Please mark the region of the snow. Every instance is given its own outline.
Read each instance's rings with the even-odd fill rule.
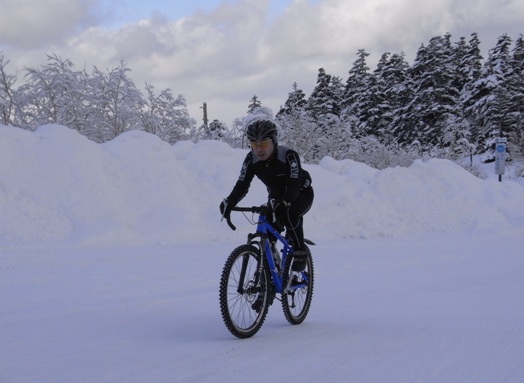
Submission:
[[[71,382],[261,382],[265,381],[436,382],[524,382],[524,254],[524,181],[506,174],[500,183],[494,174],[484,181],[446,160],[417,161],[409,168],[392,168],[380,171],[355,162],[326,158],[318,165],[303,165],[311,172],[316,195],[314,206],[305,218],[306,236],[318,243],[313,249],[316,279],[312,307],[304,323],[294,327],[286,321],[276,300],[261,330],[253,338],[238,341],[223,325],[218,304],[219,277],[226,258],[254,226],[240,214],[232,216],[238,231],[231,231],[219,216],[218,205],[233,187],[246,151],[217,142],[179,142],[173,147],[146,133],[132,130],[103,145],[93,143],[69,128],[50,124],[32,132],[0,125],[0,383]],[[264,202],[265,190],[257,180],[244,202],[247,206]]]

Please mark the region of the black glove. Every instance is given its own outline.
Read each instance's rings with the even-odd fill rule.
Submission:
[[[284,228],[285,224],[284,224],[287,220],[287,213],[290,203],[286,200],[282,198],[276,199],[270,199],[270,205],[273,211],[272,218],[272,223],[275,228],[276,229],[281,232]]]
[[[222,216],[222,218],[230,218],[231,208],[226,198],[221,203],[219,208]]]

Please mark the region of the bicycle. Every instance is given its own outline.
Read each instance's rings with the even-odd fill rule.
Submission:
[[[274,210],[267,204],[259,206],[247,207],[234,207],[230,211],[259,213],[256,231],[247,235],[247,243],[239,246],[233,250],[226,261],[221,275],[219,296],[222,318],[229,331],[238,338],[247,338],[256,334],[262,327],[269,309],[275,298],[281,302],[284,315],[288,322],[294,325],[302,323],[305,319],[309,311],[312,298],[314,282],[314,270],[310,248],[306,245],[305,269],[299,272],[293,271],[293,265],[295,258],[291,256],[293,252],[293,248],[291,239],[281,234],[271,223],[269,217],[274,217]],[[232,230],[237,230],[228,215],[227,222]],[[281,258],[276,246],[278,242],[282,245]],[[313,245],[312,241],[305,239],[306,244]],[[275,295],[280,294],[280,299]]]

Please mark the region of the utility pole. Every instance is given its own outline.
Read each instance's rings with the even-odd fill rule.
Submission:
[[[206,130],[207,133],[208,129],[208,123],[207,108],[207,104],[205,101],[203,104],[203,107],[201,107],[203,110],[203,118],[204,126]]]

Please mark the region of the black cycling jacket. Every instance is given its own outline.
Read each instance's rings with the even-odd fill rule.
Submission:
[[[266,185],[269,194],[268,198],[281,198],[292,203],[303,190],[311,187],[311,178],[309,173],[302,168],[298,154],[293,150],[285,146],[278,145],[269,160],[263,161],[258,160],[251,150],[247,155],[243,163],[239,178],[230,194],[227,198],[228,203],[232,206],[236,206],[239,201],[247,194],[251,183],[255,175]]]

